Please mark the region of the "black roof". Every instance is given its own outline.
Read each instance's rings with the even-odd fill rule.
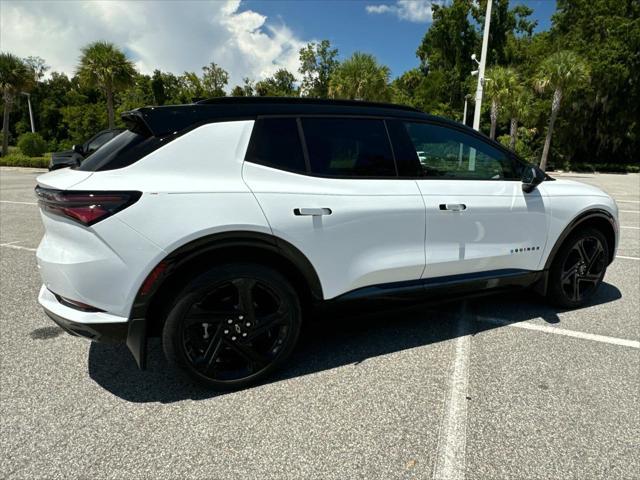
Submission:
[[[181,131],[196,125],[222,120],[241,119],[251,119],[261,115],[348,115],[409,118],[419,119],[434,118],[412,107],[392,104],[347,100],[330,100],[310,98],[286,97],[221,97],[190,104],[139,108],[122,114],[123,119],[129,128],[144,131],[158,137]]]

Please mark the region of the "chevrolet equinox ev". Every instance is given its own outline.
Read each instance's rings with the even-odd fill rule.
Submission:
[[[618,235],[617,206],[610,196],[593,186],[552,178],[499,144],[462,125],[403,106],[350,101],[262,98],[223,98],[186,105],[141,108],[122,114],[127,130],[111,140],[78,167],[62,169],[38,177],[36,190],[45,231],[36,256],[43,283],[38,299],[47,314],[68,333],[98,341],[125,341],[140,369],[145,367],[148,337],[160,336],[168,363],[215,390],[241,388],[259,381],[283,364],[297,343],[303,319],[313,307],[360,300],[451,299],[518,288],[532,288],[564,309],[581,306],[595,293],[616,253]]]

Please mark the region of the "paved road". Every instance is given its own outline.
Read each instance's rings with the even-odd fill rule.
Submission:
[[[576,311],[559,312],[527,294],[509,295],[438,308],[427,307],[348,319],[331,319],[311,329],[286,370],[269,384],[231,394],[215,395],[184,383],[167,372],[157,341],[151,345],[150,370],[139,373],[125,347],[90,343],[65,335],[46,318],[35,301],[40,282],[33,253],[43,233],[32,191],[37,171],[2,168],[0,172],[0,452],[0,477],[5,478],[390,478],[547,479],[640,478],[640,198],[639,175],[574,175],[573,179],[601,186],[619,200],[623,230],[618,258],[609,269],[602,288],[590,306]]]

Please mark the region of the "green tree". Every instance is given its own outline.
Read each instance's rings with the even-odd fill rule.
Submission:
[[[255,87],[254,83],[250,78],[246,77],[243,78],[243,83],[242,88],[244,92],[244,96],[254,96],[255,94],[255,90],[254,92]]]
[[[514,59],[511,50],[513,41],[522,38],[530,38],[537,23],[528,19],[534,11],[526,5],[516,5],[513,9],[509,8],[509,0],[493,0],[489,37],[487,65],[504,65],[511,64]],[[484,26],[487,0],[482,0],[472,5],[472,15],[480,26]]]
[[[106,96],[109,128],[115,128],[115,116],[114,97],[117,92],[123,90],[134,82],[136,71],[132,62],[114,44],[104,41],[98,41],[83,47],[80,63],[77,69],[77,73],[82,83],[92,87],[100,88]]]
[[[151,87],[153,95],[155,105],[164,105],[167,98],[166,95],[164,81],[162,73],[159,69],[155,69],[151,81]]]
[[[301,92],[304,96],[322,98],[328,98],[329,92],[329,84],[331,76],[339,64],[337,58],[338,50],[331,48],[330,40],[323,40],[319,43],[311,42],[301,49],[299,53],[300,65],[299,71],[302,76],[301,87]]]
[[[181,100],[182,87],[180,78],[171,73],[155,70],[151,80],[151,86],[155,104],[158,105],[183,103],[185,100]]]
[[[417,68],[405,72],[399,77],[393,80],[391,84],[391,96],[394,103],[417,106],[418,89],[420,88],[425,78],[424,74]]]
[[[555,122],[560,109],[563,96],[571,94],[574,89],[587,82],[589,78],[589,70],[587,65],[578,55],[570,51],[564,50],[555,53],[541,63],[535,82],[536,89],[541,92],[549,89],[553,90],[553,98],[547,133],[540,162],[540,169],[546,170],[548,156]]]
[[[155,98],[152,86],[152,77],[146,75],[135,73],[132,84],[118,95],[119,105],[118,112],[121,112],[138,108],[143,106],[155,104]]]
[[[61,108],[62,122],[67,130],[69,139],[67,144],[81,144],[87,140],[96,133],[104,128],[108,123],[107,114],[102,104],[95,103],[87,103],[80,105],[71,105]]]
[[[427,31],[416,53],[429,77],[435,71],[440,72],[440,76],[444,78],[441,89],[431,92],[438,96],[431,101],[453,105],[462,104],[465,92],[464,87],[465,81],[473,67],[471,59],[471,55],[476,52],[479,35],[470,21],[471,5],[471,0],[454,0],[448,5],[432,4],[432,10],[433,22]]]
[[[243,80],[243,85],[236,85],[233,89],[231,95],[237,97],[254,96],[254,85],[252,81],[246,76]]]
[[[205,90],[201,80],[195,72],[185,72],[178,78],[179,90],[179,103],[190,103],[195,101],[204,99],[206,96]]]
[[[23,59],[24,63],[31,69],[34,74],[34,79],[37,83],[42,80],[45,74],[50,68],[46,63],[46,62],[43,58],[36,56],[30,56]]]
[[[484,88],[486,93],[486,97],[491,100],[490,121],[491,119],[490,136],[491,139],[495,139],[497,124],[501,109],[509,100],[519,87],[519,80],[516,72],[512,68],[498,67],[493,67],[487,71]]]
[[[330,81],[329,96],[333,98],[339,98],[376,101],[388,101],[391,93],[389,85],[390,69],[386,66],[379,64],[373,55],[359,52],[355,52],[352,56],[341,63],[332,76]]]
[[[640,57],[640,4],[637,0],[558,0],[551,30],[546,35],[547,52],[562,49],[572,50],[590,66],[590,82],[577,88],[570,102],[565,105],[554,131],[554,139],[558,138],[562,155],[571,160],[590,161],[610,163],[619,162],[637,162],[640,148]]]
[[[13,104],[17,96],[23,91],[27,91],[32,88],[35,82],[35,75],[25,62],[15,55],[8,53],[0,53],[0,87],[3,97],[3,126],[2,155],[8,155],[8,148],[10,113]]]
[[[245,95],[244,89],[239,85],[235,85],[231,92],[231,96],[234,97],[244,97]]]
[[[203,67],[202,87],[207,97],[221,97],[226,95],[224,88],[227,86],[229,78],[228,72],[215,63],[213,62],[208,65]]]
[[[275,96],[286,97],[297,96],[297,93],[295,85],[296,78],[292,73],[285,69],[280,69],[271,77],[269,77],[256,83],[255,87],[255,91],[258,96]]]
[[[505,100],[504,108],[510,125],[510,131],[509,148],[515,150],[516,146],[519,122],[528,119],[530,114],[532,98],[531,93],[525,88],[521,86],[510,91]]]

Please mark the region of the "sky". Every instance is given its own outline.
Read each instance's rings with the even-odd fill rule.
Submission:
[[[28,1],[0,0],[0,49],[21,56],[40,56],[55,70],[72,75],[78,62],[81,47],[93,41],[104,40],[114,42],[131,58],[142,73],[152,73],[155,68],[179,74],[185,71],[201,72],[201,66],[214,61],[230,72],[230,86],[241,83],[243,76],[258,80],[274,73],[278,68],[285,68],[298,76],[298,50],[308,42],[329,39],[338,50],[342,60],[357,50],[372,53],[380,62],[390,66],[393,78],[418,65],[415,51],[431,23],[431,0],[145,0],[63,0]],[[548,29],[556,0],[511,0],[512,5],[523,3],[534,9],[533,19],[538,21],[538,30]]]

